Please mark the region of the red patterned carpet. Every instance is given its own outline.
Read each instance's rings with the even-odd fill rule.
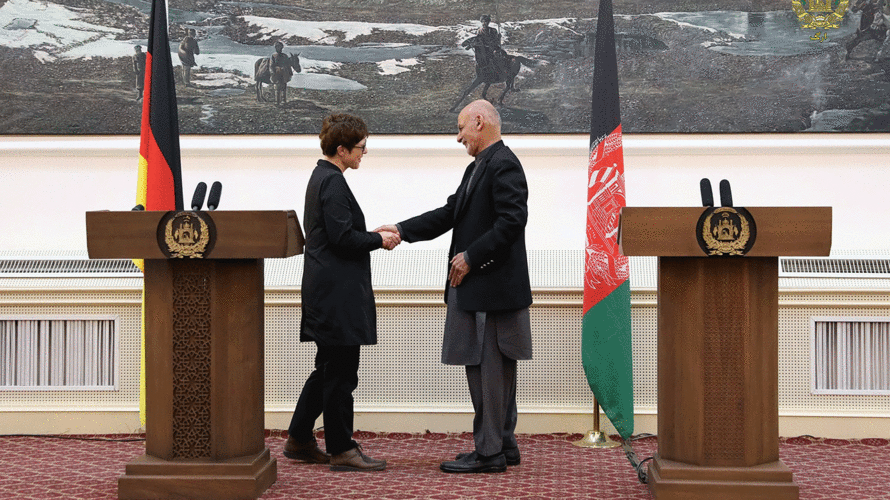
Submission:
[[[278,481],[260,498],[267,499],[452,499],[475,498],[498,499],[651,499],[646,486],[640,483],[621,449],[597,450],[578,448],[571,444],[582,435],[556,434],[521,435],[522,464],[502,474],[461,475],[443,474],[438,468],[440,462],[472,447],[471,434],[422,434],[358,432],[356,436],[369,456],[388,459],[387,471],[372,473],[335,473],[320,465],[308,465],[288,460],[281,455],[286,433],[272,430],[266,438],[267,445],[278,460]],[[116,499],[117,479],[123,472],[125,464],[145,450],[139,436],[71,436],[76,438],[1,436],[0,441],[0,499]],[[844,440],[798,437],[781,439],[780,457],[793,471],[803,499],[848,500],[890,499],[886,484],[890,482],[890,442],[886,439]],[[651,437],[635,441],[633,447],[641,459],[653,455],[657,441]]]

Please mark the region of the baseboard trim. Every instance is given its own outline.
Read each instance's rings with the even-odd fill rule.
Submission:
[[[138,409],[113,408],[109,410],[31,409],[0,410],[0,435],[21,434],[130,434],[145,432],[139,420]],[[471,430],[473,414],[468,411],[380,411],[358,410],[355,416],[355,429],[376,432],[463,432]],[[883,438],[890,434],[890,416],[839,416],[779,415],[779,436],[810,435],[820,437],[844,439]],[[593,419],[589,412],[521,412],[516,432],[525,434],[562,433],[585,433],[592,429]],[[265,429],[288,429],[292,409],[267,409],[265,416]],[[657,433],[657,416],[653,413],[636,413],[634,435]],[[603,417],[601,431],[611,434],[616,433],[607,418]],[[318,427],[324,425],[319,418]]]

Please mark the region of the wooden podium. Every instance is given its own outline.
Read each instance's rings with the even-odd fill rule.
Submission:
[[[757,235],[745,256],[709,256],[700,244],[704,208],[657,208],[625,207],[621,214],[619,244],[624,256],[658,255],[658,450],[649,470],[649,488],[656,499],[713,500],[769,499],[774,500],[799,499],[799,489],[789,468],[779,460],[778,397],[778,256],[828,256],[831,244],[831,207],[768,207],[747,208]]]
[[[86,213],[89,258],[144,258],[146,417],[146,453],[129,463],[119,481],[118,496],[122,499],[180,498],[201,499],[246,499],[259,497],[277,478],[277,466],[264,442],[264,258],[284,258],[302,253],[303,236],[294,211],[140,212],[101,212]]]

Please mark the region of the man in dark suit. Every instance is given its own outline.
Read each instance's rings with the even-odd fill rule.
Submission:
[[[446,205],[395,225],[383,226],[377,231],[398,231],[403,241],[412,242],[433,239],[453,229],[449,254],[450,264],[445,296],[447,310],[442,350],[442,363],[464,365],[475,413],[473,428],[475,451],[459,454],[455,460],[443,462],[440,467],[444,472],[504,472],[508,465],[519,465],[520,457],[514,432],[517,423],[516,390],[517,360],[531,359],[532,353],[529,312],[531,296],[524,232],[527,221],[527,182],[519,160],[501,139],[499,114],[489,102],[479,99],[465,107],[458,116],[458,140],[475,159],[466,169],[457,191],[447,198]]]

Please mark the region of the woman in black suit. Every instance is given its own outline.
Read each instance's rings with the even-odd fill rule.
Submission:
[[[365,153],[368,134],[366,125],[360,118],[346,114],[334,114],[325,118],[320,136],[324,159],[319,160],[310,178],[306,192],[304,222],[306,237],[302,286],[302,314],[300,340],[316,342],[315,369],[305,383],[292,418],[284,451],[285,457],[315,463],[331,463],[331,470],[383,470],[387,462],[367,457],[353,439],[353,391],[357,387],[360,346],[376,344],[376,311],[371,282],[370,251],[380,248],[393,249],[400,241],[399,235],[389,232],[377,233],[367,231],[364,216],[344,177],[345,170],[358,168]],[[318,448],[313,432],[315,420],[323,414],[327,455]]]

